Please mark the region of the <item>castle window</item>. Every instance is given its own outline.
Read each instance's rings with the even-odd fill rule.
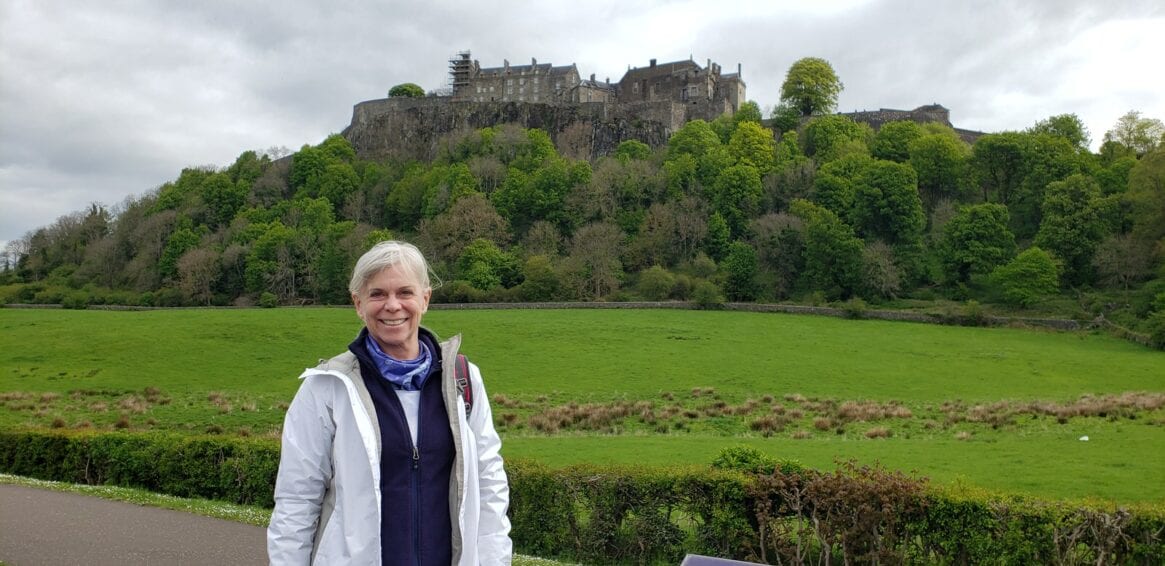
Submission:
[[[489,88],[489,92],[491,92],[491,93],[495,91],[495,86],[491,85]]]
[[[506,86],[512,86],[513,84],[513,80],[514,79],[510,78],[506,80]]]

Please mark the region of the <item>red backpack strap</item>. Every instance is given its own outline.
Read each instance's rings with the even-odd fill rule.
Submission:
[[[466,417],[468,418],[473,406],[472,389],[470,385],[469,378],[470,373],[467,357],[461,354],[457,354],[455,368],[455,377],[458,390],[464,401]]]

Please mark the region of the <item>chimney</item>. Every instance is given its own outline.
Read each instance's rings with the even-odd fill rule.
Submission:
[[[593,83],[595,82],[595,75],[593,72],[590,76],[590,82]]]
[[[532,57],[531,61],[532,61],[531,65],[534,66],[538,65],[537,64],[537,59]]]
[[[706,69],[710,71],[709,72],[711,71],[712,63],[710,58],[708,58],[707,61]]]
[[[657,62],[658,61],[654,58],[650,59],[650,67],[654,68],[656,66]]]
[[[506,73],[510,72],[509,71],[509,63],[508,59],[503,59],[503,66]]]
[[[742,74],[742,68],[741,63],[738,62],[738,73],[737,71],[738,78],[740,78]]]

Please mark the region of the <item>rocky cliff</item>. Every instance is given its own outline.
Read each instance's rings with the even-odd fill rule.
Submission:
[[[559,105],[513,102],[454,102],[445,97],[383,99],[361,102],[355,106],[351,123],[343,132],[360,156],[367,159],[430,160],[438,154],[441,138],[451,134],[504,124],[514,124],[527,128],[539,128],[547,131],[561,152],[576,158],[592,158],[612,153],[621,141],[635,139],[654,147],[665,144],[670,135],[684,124],[684,104],[669,102],[626,104],[585,103],[570,105]]]

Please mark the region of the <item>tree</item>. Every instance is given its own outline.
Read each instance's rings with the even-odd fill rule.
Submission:
[[[999,288],[1005,301],[1014,305],[1026,307],[1031,306],[1043,298],[1058,291],[1059,283],[1059,269],[1054,260],[1048,253],[1038,247],[1033,246],[1021,253],[1012,261],[995,269],[991,275],[991,282]]]
[[[928,204],[932,205],[939,200],[945,198],[957,201],[964,199],[965,175],[966,164],[970,156],[970,148],[952,132],[951,133],[922,135],[908,144],[909,164],[917,172],[919,191],[926,196]]]
[[[734,122],[738,125],[744,122],[754,122],[758,124],[762,122],[763,116],[759,105],[754,101],[746,101],[741,104],[733,116]]]
[[[838,97],[844,86],[837,76],[829,62],[821,58],[807,57],[796,61],[789,69],[781,89],[781,101],[799,110],[801,116],[823,115],[833,112],[837,105]]]
[[[889,245],[880,241],[873,241],[866,244],[863,253],[863,269],[865,288],[870,295],[889,299],[895,298],[901,290],[903,277],[901,269],[896,265],[894,251]]]
[[[655,265],[640,272],[637,288],[639,292],[645,299],[653,301],[662,301],[667,299],[670,295],[675,284],[675,278],[672,274],[659,265]]]
[[[899,162],[905,162],[910,158],[909,148],[911,143],[925,134],[924,130],[918,123],[910,120],[893,121],[882,125],[875,134],[870,146],[871,154],[875,158]]]
[[[565,261],[565,268],[567,279],[572,286],[577,298],[591,300],[602,298],[617,290],[622,276],[622,265],[619,259],[619,251],[623,246],[624,234],[612,223],[592,223],[580,228],[571,240],[569,255]]]
[[[800,218],[787,213],[771,213],[755,219],[751,224],[752,242],[758,253],[759,268],[770,275],[769,280],[775,297],[779,299],[787,298],[804,266],[805,221]]]
[[[477,239],[464,248],[457,261],[458,278],[467,281],[474,287],[485,292],[499,285],[506,287],[513,287],[521,282],[521,264],[515,256],[500,249],[491,241],[484,239]]]
[[[1165,126],[1160,119],[1141,118],[1141,112],[1131,110],[1118,120],[1111,130],[1106,132],[1104,138],[1105,142],[1115,142],[1134,151],[1138,157],[1142,156],[1165,144]]]
[[[814,184],[813,201],[836,214],[841,219],[852,224],[857,182],[872,165],[873,160],[869,156],[853,154],[827,163],[821,166],[813,180]]]
[[[867,239],[880,239],[892,245],[915,243],[920,239],[926,220],[917,188],[917,178],[913,169],[908,165],[882,160],[874,160],[859,176],[854,186],[853,226],[860,237]]]
[[[869,154],[867,141],[873,133],[868,125],[857,123],[845,116],[837,115],[815,117],[808,123],[805,133],[805,153],[820,164],[851,154]]]
[[[1128,191],[1125,197],[1131,208],[1130,215],[1133,221],[1133,232],[1137,237],[1150,242],[1157,242],[1165,237],[1165,148],[1145,155],[1129,172]]]
[[[953,282],[967,282],[973,274],[986,274],[1015,256],[1015,238],[1008,227],[1009,219],[1007,208],[1001,204],[984,203],[960,208],[957,214],[945,225],[937,248],[946,276]]]
[[[191,300],[210,306],[213,296],[213,288],[221,272],[220,255],[217,251],[209,248],[194,248],[182,255],[177,262],[177,270],[180,288]]]
[[[728,253],[720,266],[725,276],[724,289],[726,296],[732,301],[751,301],[756,299],[758,293],[757,282],[758,260],[756,250],[746,242],[740,241],[734,241],[729,247]]]
[[[1046,134],[1060,137],[1066,140],[1079,150],[1087,151],[1091,142],[1090,134],[1083,122],[1076,114],[1059,114],[1037,122],[1028,132],[1035,134]]]
[[[771,173],[775,167],[775,155],[776,145],[771,131],[754,121],[741,122],[732,134],[728,146],[729,155],[734,158],[737,164],[747,164],[755,167],[761,176]]]
[[[791,203],[791,212],[804,220],[806,224],[804,253],[805,259],[804,277],[811,287],[823,291],[829,298],[847,298],[856,294],[862,284],[863,268],[863,242],[855,236],[852,229],[838,218],[833,212],[799,198]]]
[[[1110,236],[1100,243],[1092,260],[1097,273],[1105,284],[1119,286],[1127,291],[1132,284],[1150,276],[1152,263],[1152,248],[1147,242],[1126,234]]]
[[[783,102],[773,107],[771,114],[772,125],[777,130],[784,133],[795,132],[799,125],[801,116],[800,111],[795,107],[788,103]]]
[[[632,160],[647,160],[651,155],[651,147],[639,140],[623,140],[617,147],[615,153],[616,158],[624,162]]]
[[[511,239],[506,222],[483,195],[473,194],[462,198],[455,202],[449,210],[431,219],[422,220],[417,228],[418,236],[418,243],[432,254],[430,260],[451,262],[461,255],[464,248],[476,240],[485,239],[497,245],[504,245]]]
[[[402,83],[392,87],[388,92],[388,96],[391,98],[403,97],[410,98],[419,98],[425,95],[424,89],[415,83]]]
[[[1052,253],[1063,262],[1063,276],[1066,282],[1072,284],[1082,284],[1091,281],[1092,259],[1096,249],[1106,234],[1106,228],[1100,213],[1100,188],[1092,178],[1077,174],[1065,180],[1051,183],[1047,187],[1042,209],[1043,217],[1035,241],[1036,245]]]
[[[727,223],[731,238],[736,239],[743,237],[747,229],[747,222],[758,213],[760,201],[763,191],[763,186],[759,172],[751,164],[743,163],[723,169],[711,188],[708,197],[715,210],[721,214]]]

